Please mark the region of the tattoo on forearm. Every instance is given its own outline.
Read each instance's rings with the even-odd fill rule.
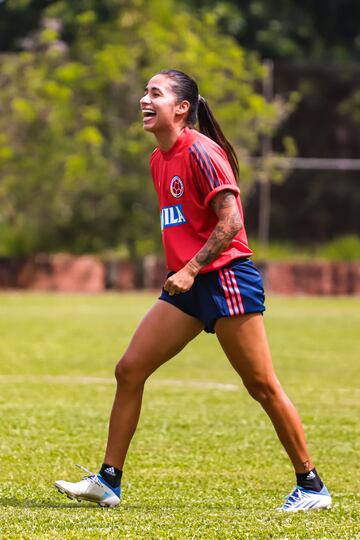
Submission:
[[[220,254],[229,244],[238,231],[238,227],[233,227],[232,225],[239,222],[235,216],[227,223],[218,223],[203,248],[199,251],[195,257],[196,262],[203,266],[208,264],[220,255]]]
[[[220,195],[215,198],[212,207],[219,217],[219,221],[203,248],[196,254],[195,259],[196,263],[202,267],[208,264],[218,257],[221,253],[226,248],[237,233],[241,228],[243,224],[239,213],[234,194],[229,191],[225,191]]]

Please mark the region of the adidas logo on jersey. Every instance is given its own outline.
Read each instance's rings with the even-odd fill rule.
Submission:
[[[168,207],[162,208],[161,213],[161,230],[167,227],[172,226],[180,225],[188,222],[187,221],[183,213],[182,207],[181,203],[177,205],[170,206]]]

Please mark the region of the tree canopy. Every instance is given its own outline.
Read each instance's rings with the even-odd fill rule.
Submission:
[[[173,67],[185,70],[198,80],[201,92],[207,99],[240,157],[242,190],[253,183],[255,176],[245,162],[249,153],[258,153],[261,135],[274,133],[273,148],[278,152],[295,153],[295,143],[301,156],[356,157],[359,152],[359,71],[355,68],[360,55],[360,36],[358,26],[360,4],[355,0],[305,1],[225,0],[132,0],[5,0],[0,3],[0,150],[0,254],[31,253],[41,250],[101,251],[121,245],[133,256],[159,247],[158,218],[147,160],[156,142],[142,131],[138,102],[147,79],[159,69]],[[291,238],[306,241],[331,237],[339,230],[333,219],[333,201],[339,201],[338,190],[342,193],[344,202],[338,208],[339,221],[351,232],[357,215],[354,181],[343,174],[339,183],[337,173],[311,172],[309,176],[293,171],[289,182],[273,191],[278,200],[273,206],[272,228],[277,238],[291,233]],[[275,59],[275,101],[271,106],[263,99],[261,85],[266,71],[259,61],[260,57]],[[258,209],[256,185],[247,199],[247,222],[255,232]],[[307,199],[321,201],[321,211],[312,211],[309,232],[305,235],[301,216],[309,210]],[[284,177],[275,168],[276,158],[264,161],[262,171],[273,179]],[[294,190],[298,193],[296,203],[297,212],[290,210]],[[280,202],[282,190],[286,191],[285,201]],[[289,115],[296,100],[296,113]]]
[[[211,7],[218,17],[220,28],[227,33],[234,36],[246,49],[259,51],[262,57],[288,61],[317,61],[332,62],[355,61],[360,60],[360,34],[358,22],[360,18],[360,3],[356,0],[304,0],[300,2],[296,0],[243,0],[239,2],[235,0],[186,0],[189,5],[204,9]]]
[[[113,0],[103,3],[105,8],[112,9],[112,18],[104,17],[100,9],[84,9],[85,5],[100,7],[98,2],[56,2],[43,10],[40,28],[22,40],[22,50],[5,54],[1,58],[0,93],[0,160],[2,175],[0,186],[0,253],[29,253],[62,249],[76,252],[99,251],[125,244],[133,258],[144,249],[154,249],[153,238],[159,239],[157,210],[147,161],[156,142],[143,131],[138,102],[148,78],[162,68],[175,67],[191,74],[197,79],[202,94],[207,98],[226,134],[243,157],[256,148],[260,134],[272,132],[284,116],[288,106],[279,100],[269,105],[260,93],[253,90],[265,75],[264,68],[253,55],[247,53],[229,36],[222,35],[217,28],[217,19],[210,11],[197,18],[172,0],[137,0],[130,3]],[[242,165],[242,185],[251,181],[251,170]],[[63,35],[71,32],[71,39],[65,42]],[[30,2],[14,2],[19,6]]]
[[[264,57],[280,59],[330,61],[360,60],[360,35],[359,31],[360,5],[357,0],[304,0],[300,3],[296,0],[215,0],[182,0],[192,11],[201,10],[205,12],[211,11],[218,21],[220,29],[233,36],[247,49],[258,51]],[[95,12],[97,20],[103,22],[112,20],[116,15],[118,10],[137,4],[119,0],[80,0],[76,2],[69,0],[3,0],[0,4],[0,51],[18,47],[19,40],[37,27],[45,10],[51,5],[60,5],[66,7],[62,11],[66,25],[64,32],[65,38],[68,42],[76,32],[75,14],[89,9]]]

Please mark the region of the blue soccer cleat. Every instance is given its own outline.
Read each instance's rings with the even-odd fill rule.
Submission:
[[[327,509],[331,507],[332,499],[327,489],[324,485],[320,492],[310,491],[298,486],[290,493],[282,507],[277,509],[281,511],[294,512],[303,510],[322,509]]]
[[[78,466],[89,474],[80,481],[74,483],[61,480],[56,481],[55,485],[59,492],[66,495],[71,499],[75,499],[79,501],[83,500],[99,504],[102,507],[116,507],[120,502],[120,497],[121,491],[120,487],[114,488],[109,485],[101,476],[102,475],[92,473],[83,467],[79,465]]]

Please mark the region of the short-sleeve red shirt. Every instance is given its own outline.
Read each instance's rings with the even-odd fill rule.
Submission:
[[[217,224],[218,219],[209,202],[221,190],[231,190],[237,197],[237,202],[242,220],[243,214],[240,197],[240,191],[225,152],[217,143],[194,129],[185,128],[173,146],[167,153],[156,148],[151,157],[150,163],[153,180],[159,201],[162,236],[168,269],[178,271],[203,247]],[[223,267],[235,258],[251,256],[252,252],[248,246],[246,231],[243,227],[219,257],[202,269],[200,273],[206,273]]]

